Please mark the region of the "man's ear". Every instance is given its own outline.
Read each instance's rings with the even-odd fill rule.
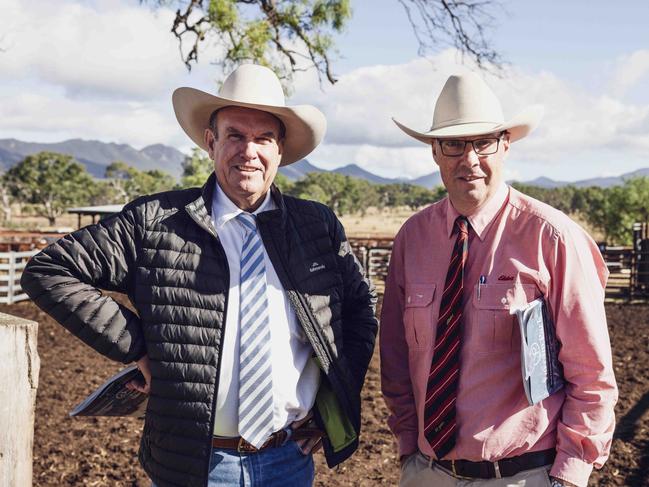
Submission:
[[[507,156],[511,144],[510,137],[509,133],[506,133],[503,138],[502,143],[503,144],[504,156]]]
[[[283,158],[284,144],[285,139],[283,136],[283,138],[277,140],[278,150],[279,160],[279,164],[281,164],[282,156]]]
[[[204,132],[204,142],[207,147],[208,151],[209,158],[213,158],[214,146],[215,140],[216,140],[213,133],[211,129],[207,128]]]
[[[436,144],[434,138],[431,143],[433,159],[436,164],[439,165],[437,161],[437,157],[439,148]]]

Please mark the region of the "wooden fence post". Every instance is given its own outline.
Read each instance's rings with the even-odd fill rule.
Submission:
[[[28,487],[32,485],[33,440],[35,404],[40,363],[37,351],[37,323],[2,313],[0,313],[0,487]]]

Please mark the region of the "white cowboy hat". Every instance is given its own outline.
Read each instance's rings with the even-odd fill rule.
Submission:
[[[189,87],[182,87],[175,90],[172,96],[173,107],[179,124],[191,139],[200,147],[207,150],[204,140],[204,130],[208,128],[210,116],[215,110],[229,106],[247,107],[271,113],[283,122],[286,132],[282,157],[280,165],[284,166],[300,160],[310,153],[321,142],[326,130],[326,119],[321,111],[311,105],[286,106],[284,93],[279,80],[273,71],[260,65],[244,64],[235,69],[226,79],[217,96]]]
[[[453,75],[448,78],[436,102],[431,129],[425,132],[416,131],[404,125],[393,118],[394,123],[407,134],[424,143],[431,144],[433,139],[475,136],[504,131],[508,131],[512,142],[523,138],[536,128],[543,115],[543,107],[539,105],[531,106],[505,123],[500,102],[486,83],[477,75],[469,72],[465,74]]]

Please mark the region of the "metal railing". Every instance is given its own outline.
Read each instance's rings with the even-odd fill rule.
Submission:
[[[599,246],[610,273],[606,289],[606,299],[611,300],[649,300],[649,239],[644,238],[635,247]],[[392,248],[392,238],[350,238],[350,243],[362,265],[380,293],[383,289]]]
[[[0,303],[12,304],[18,301],[28,299],[28,295],[21,291],[20,280],[23,271],[29,259],[40,250],[29,250],[31,251],[13,252],[0,252]]]

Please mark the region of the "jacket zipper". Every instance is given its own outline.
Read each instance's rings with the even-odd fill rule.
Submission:
[[[284,254],[278,251],[276,244],[273,238],[269,238],[270,242],[275,248],[276,253],[280,258],[280,262],[286,275],[292,287],[296,291],[288,291],[289,298],[293,305],[298,316],[302,315],[306,317],[303,323],[307,323],[311,326],[303,327],[315,352],[317,357],[322,363],[323,368],[329,371],[332,367],[337,382],[339,382],[341,375],[339,372],[337,364],[332,359],[330,354],[324,345],[325,341],[319,330],[314,316],[304,298],[297,290],[297,287],[292,275],[288,270],[289,268],[285,260]],[[350,419],[351,405],[345,388],[334,386],[336,390],[345,396],[345,409]]]
[[[224,309],[224,316],[221,337],[219,343],[218,354],[217,358],[215,384],[211,407],[211,416],[209,428],[208,452],[207,464],[205,474],[205,487],[209,485],[209,475],[213,434],[215,419],[215,407],[218,394],[219,384],[219,379],[222,356],[222,349],[225,332],[226,321],[225,317],[227,312],[228,304],[229,292],[230,270],[225,252],[218,236],[215,232],[211,231],[209,226],[204,226],[204,222],[200,221],[192,212],[190,216],[198,223],[200,227],[207,231],[216,241],[218,251],[225,264],[226,282],[229,288],[225,290]]]
[[[226,321],[225,317],[227,313],[229,296],[229,290],[230,272],[227,257],[218,236],[214,235],[220,254],[225,263],[226,284],[228,287],[224,293],[224,304],[222,330],[220,339],[218,345],[219,346],[216,367],[216,371],[215,384],[211,407],[211,417],[209,431],[207,468],[205,474],[205,487],[208,487],[212,445],[212,439],[214,434],[215,414],[215,409],[218,393],[221,364],[223,353],[222,347],[225,335]]]

